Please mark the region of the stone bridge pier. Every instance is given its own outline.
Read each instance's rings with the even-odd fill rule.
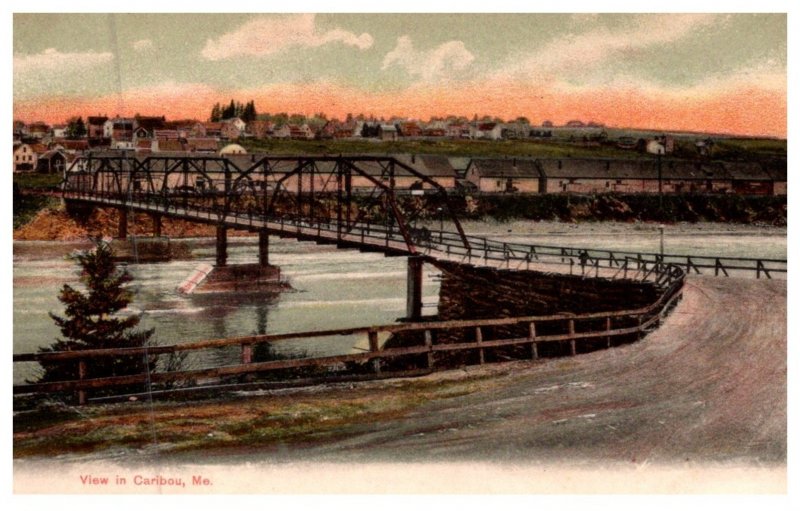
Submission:
[[[421,256],[409,256],[407,266],[407,291],[406,320],[411,321],[419,321],[422,316],[422,291],[424,258]]]
[[[227,251],[228,245],[227,232],[228,228],[221,224],[216,227],[216,266],[221,267],[227,266]],[[260,229],[258,239],[258,247],[259,251],[258,260],[258,265],[263,268],[269,267],[269,237],[268,232],[264,229]]]

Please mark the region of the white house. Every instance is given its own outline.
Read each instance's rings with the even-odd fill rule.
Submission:
[[[13,171],[15,172],[32,171],[36,169],[38,162],[38,156],[32,145],[26,144],[20,144],[15,146],[13,153]]]
[[[502,138],[502,133],[503,125],[499,123],[490,122],[488,123],[479,123],[475,128],[473,134],[473,138],[480,138],[492,140],[498,140]]]
[[[246,127],[246,123],[241,119],[238,117],[233,117],[235,118],[231,118],[222,120],[222,122],[227,123],[229,123],[233,125],[237,128],[239,132],[244,132]]]
[[[666,154],[666,150],[665,146],[660,143],[659,141],[655,140],[649,140],[646,146],[646,152],[652,154],[658,154],[662,155]]]
[[[67,137],[66,136],[66,125],[53,125],[52,128],[52,134],[53,138],[59,139]]]

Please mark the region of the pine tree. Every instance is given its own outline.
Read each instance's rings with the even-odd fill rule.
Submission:
[[[113,253],[108,243],[97,240],[95,250],[85,251],[74,256],[81,268],[80,282],[86,287],[87,292],[82,292],[67,284],[61,288],[58,299],[65,305],[64,317],[49,313],[65,339],[58,339],[49,347],[40,348],[38,352],[71,351],[91,349],[142,347],[149,345],[154,330],[134,330],[140,321],[140,315],[117,316],[132,301],[132,294],[123,286],[133,279],[126,270],[118,269],[113,259]],[[157,356],[144,357],[140,355],[92,358],[86,365],[86,378],[94,378],[138,374],[154,371],[157,360]],[[78,362],[52,361],[40,361],[44,371],[38,382],[73,380],[78,379]],[[115,388],[116,393],[127,389]]]
[[[82,138],[86,135],[87,131],[85,124],[82,117],[74,117],[69,119],[66,130],[66,134],[67,138],[74,139]]]
[[[76,122],[75,129],[75,135],[78,139],[87,135],[87,130],[84,122],[81,116],[79,116]]]
[[[245,104],[243,111],[241,115],[241,119],[245,122],[250,122],[256,119],[257,115],[253,99]]]
[[[215,103],[212,109],[210,118],[210,122],[219,122],[221,119],[221,106],[219,102]]]
[[[233,99],[231,99],[229,106],[224,109],[221,116],[222,120],[228,119],[234,117],[236,113],[236,107],[235,103]]]

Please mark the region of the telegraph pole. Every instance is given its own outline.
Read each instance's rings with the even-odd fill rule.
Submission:
[[[658,183],[659,205],[659,210],[663,212],[663,200],[662,177],[662,169],[661,154],[660,149],[657,155],[657,163]]]

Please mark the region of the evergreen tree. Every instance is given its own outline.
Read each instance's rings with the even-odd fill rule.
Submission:
[[[252,101],[247,102],[243,110],[241,117],[244,122],[251,122],[257,118],[257,114],[253,99]]]
[[[234,117],[236,114],[236,105],[233,99],[231,99],[229,105],[222,112],[221,118],[224,120],[224,119],[228,119]]]
[[[51,346],[38,349],[40,353],[94,349],[143,347],[149,344],[154,330],[134,330],[140,321],[140,315],[117,316],[131,302],[132,294],[123,286],[133,279],[126,270],[118,269],[113,259],[113,253],[108,243],[97,240],[95,250],[85,251],[74,256],[81,268],[80,282],[86,287],[86,292],[82,292],[67,284],[61,288],[58,299],[65,305],[64,317],[51,313],[51,317],[59,328],[64,338],[58,339]],[[131,355],[125,356],[92,358],[86,365],[86,378],[93,378],[139,374],[155,370],[156,356]],[[73,380],[78,379],[78,362],[40,361],[44,371],[38,382]],[[129,387],[125,389],[117,387],[114,392],[142,389]]]
[[[218,102],[213,106],[210,118],[210,122],[219,122],[221,119],[221,106]]]
[[[81,138],[87,135],[87,130],[83,120],[81,116],[71,118],[68,122],[65,135],[66,134],[67,138],[74,139]]]

